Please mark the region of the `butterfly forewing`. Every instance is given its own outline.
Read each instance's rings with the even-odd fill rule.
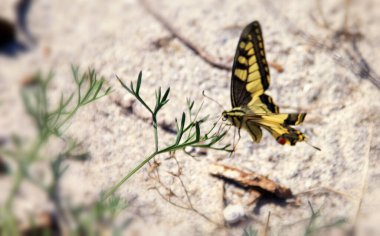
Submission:
[[[270,77],[269,70],[265,55],[264,43],[260,24],[256,21],[254,21],[245,28],[242,33],[237,47],[233,65],[231,89],[231,95],[232,107],[247,106],[253,99],[260,100],[259,96],[263,94],[270,84]]]

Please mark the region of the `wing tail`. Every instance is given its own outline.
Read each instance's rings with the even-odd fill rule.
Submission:
[[[298,142],[305,141],[306,137],[302,132],[290,126],[291,125],[297,125],[303,122],[303,121],[307,113],[295,113],[287,114],[283,113],[281,114],[253,115],[248,119],[253,121],[257,124],[261,126],[271,133],[277,141],[279,143],[283,145],[286,144],[290,145],[294,145]]]

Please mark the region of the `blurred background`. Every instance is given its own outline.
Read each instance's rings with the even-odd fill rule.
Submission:
[[[0,235],[169,235],[380,235],[380,229],[380,136],[380,81],[378,65],[380,61],[380,2],[376,0],[313,0],[307,1],[251,0],[169,1],[135,0],[101,1],[1,0],[0,9]],[[230,109],[230,83],[232,62],[241,30],[255,19],[261,24],[272,80],[268,93],[284,112],[308,112],[307,117],[299,129],[309,137],[310,143],[321,148],[320,152],[303,142],[293,146],[280,146],[267,132],[259,144],[253,143],[245,131],[234,154],[206,149],[189,149],[191,156],[182,152],[159,155],[124,183],[112,197],[104,199],[104,192],[112,187],[154,150],[154,136],[150,114],[119,84],[116,75],[125,82],[136,81],[141,70],[143,79],[141,93],[147,103],[153,105],[155,101],[154,91],[159,87],[170,88],[170,101],[161,112],[158,120],[160,145],[164,146],[175,139],[175,122],[187,108],[187,98],[193,99],[198,107],[203,101],[203,112],[211,117],[218,117],[224,109]],[[270,194],[255,198],[252,193],[210,175],[210,164],[230,165],[240,170],[264,176],[291,190],[294,196],[291,200],[278,199]],[[231,128],[222,143],[233,143],[234,132]],[[204,97],[202,91],[222,106]]]

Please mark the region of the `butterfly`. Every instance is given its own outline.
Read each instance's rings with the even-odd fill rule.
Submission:
[[[262,128],[268,131],[276,140],[280,144],[294,145],[298,142],[305,141],[307,137],[301,132],[291,126],[298,125],[304,121],[306,113],[280,113],[279,108],[273,101],[273,99],[265,93],[270,84],[270,74],[267,60],[266,59],[262,31],[258,21],[254,21],[245,27],[239,40],[233,64],[231,83],[231,97],[232,109],[222,113],[223,119],[228,121],[239,130],[239,138],[241,128],[245,129],[250,135],[253,141],[257,143],[262,139]]]

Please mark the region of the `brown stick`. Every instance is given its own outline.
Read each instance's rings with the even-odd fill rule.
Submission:
[[[152,9],[146,1],[147,0],[140,0],[140,2],[146,11],[148,12],[161,23],[164,27],[166,29],[170,32],[172,36],[176,38],[197,55],[204,61],[212,66],[223,70],[230,71],[232,70],[232,66],[219,61],[216,59],[214,57],[179,33],[165,18],[158,13]],[[278,73],[283,73],[284,69],[280,64],[273,62],[268,62],[269,66],[275,69]]]
[[[231,70],[231,66],[218,61],[208,53],[186,38],[182,35],[163,17],[157,12],[152,9],[148,3],[144,0],[140,0],[141,5],[142,5],[147,12],[148,12],[161,23],[164,27],[166,29],[176,38],[180,41],[187,47],[190,49],[201,58],[210,65],[220,69],[229,71]]]
[[[264,176],[257,174],[253,172],[248,173],[234,167],[218,164],[213,164],[210,168],[211,175],[226,179],[235,182],[240,185],[247,188],[252,188],[254,187],[259,188],[273,194],[277,197],[285,199],[294,197],[290,189],[280,185],[276,183]]]

